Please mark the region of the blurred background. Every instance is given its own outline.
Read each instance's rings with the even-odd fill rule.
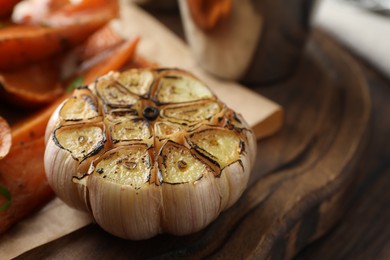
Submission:
[[[390,37],[390,0],[318,0],[305,2],[313,2],[311,22],[312,26],[323,28],[325,30],[358,56],[361,57],[386,75],[390,75]],[[175,31],[180,37],[185,38],[183,29],[174,25],[175,21],[170,19],[169,13],[179,12],[178,1],[172,0],[161,1],[145,0],[131,0],[138,4],[153,14],[156,15],[171,28],[177,28]]]

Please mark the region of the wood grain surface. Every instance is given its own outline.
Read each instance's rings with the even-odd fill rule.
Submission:
[[[18,259],[120,259],[158,257],[163,258],[204,258],[202,257],[273,259],[291,258],[305,246],[325,233],[343,216],[351,200],[358,190],[361,180],[355,167],[365,146],[371,106],[368,88],[360,68],[354,60],[324,34],[316,32],[311,39],[302,61],[294,77],[281,83],[267,88],[253,87],[253,89],[283,105],[285,109],[285,123],[281,131],[276,135],[258,143],[258,155],[248,188],[238,203],[221,215],[217,220],[204,230],[190,236],[178,237],[163,235],[144,241],[127,241],[111,236],[95,225],[90,225],[59,239],[22,254]],[[310,257],[312,249],[308,248],[301,257]]]
[[[308,246],[297,255],[296,259],[371,259],[390,259],[390,146],[390,80],[373,69],[370,65],[360,61],[361,66],[368,81],[372,103],[372,109],[368,132],[367,144],[356,167],[355,193],[347,207],[346,213],[337,225],[330,230],[325,236]]]

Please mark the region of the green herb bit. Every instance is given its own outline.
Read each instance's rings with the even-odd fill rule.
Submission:
[[[66,89],[66,92],[69,93],[71,92],[78,87],[81,86],[84,80],[84,77],[80,76],[77,77],[73,80],[72,81],[68,86]]]
[[[10,192],[7,188],[0,185],[0,195],[1,195],[7,199],[8,200],[1,205],[0,206],[0,212],[2,212],[6,210],[11,205],[12,201],[12,194]]]

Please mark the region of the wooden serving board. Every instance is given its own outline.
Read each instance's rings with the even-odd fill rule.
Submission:
[[[169,259],[174,258],[199,258],[210,257],[235,259],[239,258],[266,259],[277,259],[290,258],[306,245],[323,234],[340,219],[355,188],[354,166],[364,144],[370,113],[370,105],[368,89],[359,67],[354,60],[324,34],[316,31],[311,38],[301,64],[293,78],[268,88],[255,88],[254,90],[282,104],[285,109],[285,122],[280,132],[269,138],[258,142],[258,155],[248,188],[240,200],[204,230],[192,235],[181,237],[161,235],[149,240],[141,241],[128,241],[117,238],[106,233],[96,225],[90,225],[68,235],[25,253],[18,259],[119,259],[156,257]]]

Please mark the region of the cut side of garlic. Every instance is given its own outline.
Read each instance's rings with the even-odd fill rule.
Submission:
[[[78,121],[92,119],[97,117],[98,115],[98,108],[97,106],[89,95],[82,95],[78,97],[73,97],[68,100],[63,106],[60,111],[60,115],[63,120],[68,121]]]
[[[96,80],[93,84],[75,90],[72,97],[63,103],[54,113],[47,128],[48,138],[45,156],[45,168],[49,183],[60,198],[73,207],[87,211],[101,227],[114,235],[128,239],[146,239],[161,233],[180,235],[190,234],[204,228],[224,210],[234,204],[245,190],[256,152],[256,143],[254,135],[243,118],[230,109],[217,98],[205,84],[189,73],[178,69],[143,69],[111,73]]]
[[[162,111],[162,115],[172,120],[185,123],[198,123],[204,120],[207,120],[221,111],[220,105],[216,102],[203,102],[194,104],[181,106],[171,106],[166,108]]]
[[[155,131],[154,129],[155,136],[156,138],[161,139],[166,139],[170,137],[170,136],[181,132],[182,130],[182,129],[179,125],[170,123],[168,122],[158,122],[154,125]]]
[[[119,147],[108,151],[101,156],[95,167],[93,174],[98,177],[108,181],[124,185],[128,185],[137,188],[139,188],[148,183],[151,172],[151,160],[146,145],[128,145],[130,146]]]
[[[199,132],[194,133],[189,136],[188,140],[192,148],[199,153],[204,156],[211,160],[213,164],[218,164],[219,168],[223,169],[224,168],[237,160],[242,152],[243,148],[243,144],[241,141],[239,136],[233,132],[219,129],[207,129]]]
[[[98,96],[102,99],[103,103],[112,107],[127,107],[136,103],[138,99],[139,98],[135,95],[131,94],[127,89],[119,84],[115,83],[108,83],[104,80],[102,81],[98,81],[96,85],[96,90],[98,94]]]
[[[105,135],[104,131],[101,127],[94,125],[79,124],[79,125],[64,126],[56,129],[53,135],[53,138],[58,145],[62,148],[70,152],[73,158],[79,161],[87,157],[97,153],[104,146],[105,140]]]
[[[172,103],[178,103],[198,101],[199,100],[212,98],[213,95],[209,88],[199,80],[193,80],[193,78],[185,75],[177,75],[177,73],[165,73],[160,80],[160,81],[156,95],[157,101],[163,104]]]
[[[142,119],[136,118],[137,119],[124,120],[110,125],[110,133],[112,140],[114,144],[120,144],[124,142],[129,142],[133,141],[134,142],[141,141],[145,142],[152,137],[150,128],[148,122]]]
[[[130,91],[130,92],[143,97],[148,97],[149,92],[152,85],[154,81],[154,75],[152,71],[140,70],[129,70],[131,71],[126,71],[120,74],[120,75],[117,80],[120,84]]]
[[[164,183],[175,184],[179,184],[191,182],[193,183],[201,179],[205,173],[209,170],[205,164],[197,159],[191,152],[187,147],[178,144],[173,142],[169,141],[162,148],[161,153],[159,157],[160,161],[159,160],[160,169],[162,173],[162,180]]]

